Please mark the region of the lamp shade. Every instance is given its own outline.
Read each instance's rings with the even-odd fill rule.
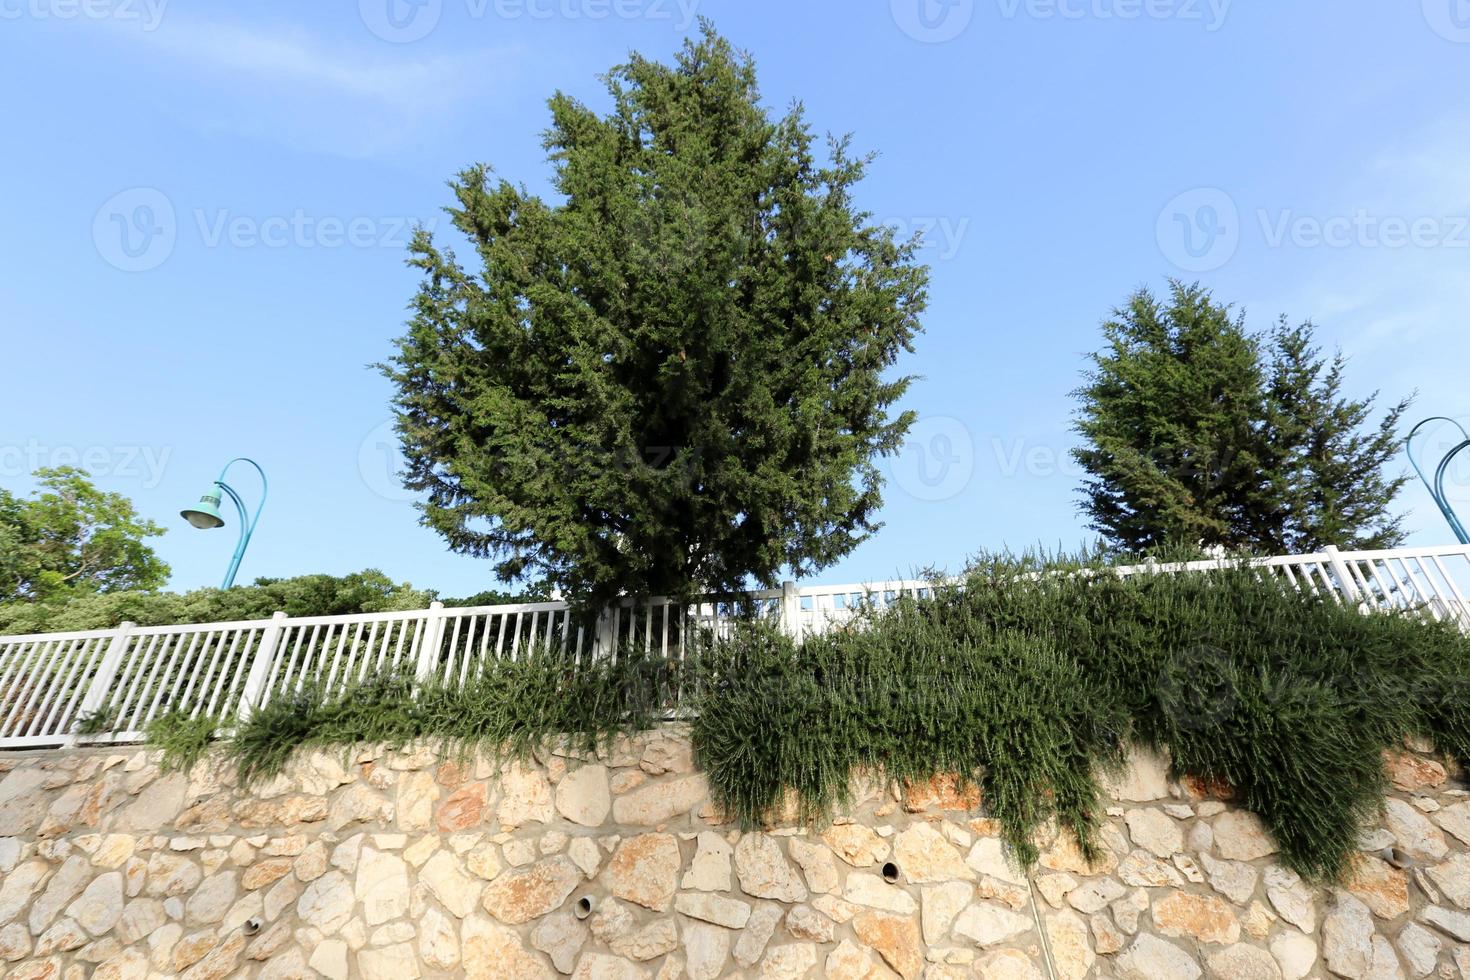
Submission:
[[[219,487],[215,485],[208,490],[194,507],[183,510],[181,514],[193,527],[201,529],[210,529],[222,527],[225,522],[219,510],[221,499]]]

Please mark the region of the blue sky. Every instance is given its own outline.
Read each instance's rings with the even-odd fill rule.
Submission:
[[[176,515],[234,454],[257,457],[272,476],[271,498],[241,577],[369,568],[455,595],[493,586],[487,563],[448,554],[393,481],[387,383],[366,366],[388,354],[416,282],[402,251],[414,222],[437,223],[450,175],[477,160],[537,190],[549,173],[538,144],[555,89],[604,105],[598,75],[633,50],[668,59],[701,14],[756,57],[770,106],[804,100],[812,123],[881,153],[861,200],[878,218],[926,233],[934,283],[926,330],[906,368],[921,376],[905,403],[923,417],[903,455],[891,462],[884,530],[821,580],[857,581],[961,562],[980,548],[1076,545],[1089,538],[1076,511],[1069,396],[1106,313],[1135,287],[1197,277],[1264,327],[1280,314],[1310,319],[1351,357],[1350,385],[1390,396],[1420,390],[1416,413],[1469,417],[1470,312],[1470,5],[1463,0],[1252,3],[1209,0],[449,0],[228,4],[195,0],[0,0],[0,78],[9,94],[0,162],[0,321],[7,361],[0,390],[0,485],[25,490],[30,467],[80,462],[170,530],[158,543],[180,589],[217,583],[233,543],[232,532],[193,532]],[[1417,487],[1404,497],[1415,544],[1451,539]],[[1455,491],[1470,510],[1470,472]]]

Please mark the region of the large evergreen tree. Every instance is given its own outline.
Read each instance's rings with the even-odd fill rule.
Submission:
[[[1330,544],[1346,548],[1390,547],[1402,541],[1401,519],[1389,510],[1406,478],[1384,474],[1399,447],[1397,428],[1409,400],[1399,402],[1373,422],[1376,395],[1360,400],[1343,396],[1344,357],[1324,358],[1313,342],[1314,326],[1289,327],[1284,319],[1266,335],[1249,333],[1243,319],[1201,287],[1173,282],[1167,304],[1145,290],[1137,291],[1103,326],[1105,344],[1076,394],[1081,402],[1075,427],[1086,443],[1073,454],[1088,474],[1081,508],[1111,547],[1130,554],[1175,545],[1273,553],[1307,552]]]
[[[550,99],[552,125],[545,137],[557,198],[548,202],[475,166],[451,184],[459,205],[448,212],[477,254],[480,270],[471,271],[423,232],[415,239],[413,263],[425,273],[409,328],[388,366],[411,488],[426,492],[422,518],[457,551],[493,558],[503,580],[538,573],[577,599],[598,603],[619,594],[675,594],[742,587],[749,577],[772,585],[784,566],[802,574],[831,564],[875,530],[881,483],[875,457],[897,449],[912,417],[889,411],[910,382],[889,372],[920,328],[928,271],[914,261],[915,248],[857,208],[852,197],[870,159],[850,155],[846,140],[832,141],[822,163],[800,106],[775,119],[761,107],[754,66],[708,26],[669,66],[635,56],[606,76],[613,109],[604,117],[562,93]]]

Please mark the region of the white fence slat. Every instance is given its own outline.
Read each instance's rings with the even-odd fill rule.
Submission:
[[[91,667],[96,639],[77,639],[70,642],[68,657],[69,665],[64,675],[58,671],[51,687],[43,697],[40,707],[46,709],[43,714],[39,712],[28,734],[34,735],[53,732],[59,710],[69,693],[77,688],[84,674],[84,666]]]
[[[281,640],[285,631],[287,618],[284,612],[278,611],[262,631],[236,709],[236,717],[243,723],[258,706],[263,706],[271,695],[271,684],[279,657],[277,651],[282,647]]]
[[[77,720],[99,711],[111,698],[114,685],[132,641],[131,633],[135,626],[133,622],[124,622],[112,633],[102,657],[76,712]]]
[[[13,668],[7,676],[5,686],[0,689],[0,696],[4,697],[9,717],[0,718],[0,739],[20,738],[21,734],[18,729],[21,722],[27,684],[49,643],[44,640],[33,640],[24,644]]]
[[[433,602],[430,607],[429,613],[425,620],[421,643],[417,658],[416,677],[421,682],[427,682],[432,676],[437,666],[444,622],[444,605],[440,602]]]

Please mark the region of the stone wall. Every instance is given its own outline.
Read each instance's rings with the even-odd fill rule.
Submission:
[[[442,761],[429,751],[312,754],[271,785],[242,793],[221,764],[202,764],[189,774],[161,774],[156,753],[137,750],[0,755],[0,971],[12,978],[351,977],[662,978],[1083,978],[1470,977],[1470,795],[1435,761],[1408,753],[1390,760],[1395,785],[1381,827],[1364,836],[1356,877],[1346,889],[1313,889],[1282,868],[1257,820],[1201,785],[1171,783],[1160,761],[1143,757],[1112,791],[1103,860],[1088,867],[1067,836],[1048,835],[1041,863],[1029,880],[1009,865],[995,825],[976,812],[977,800],[942,782],[901,792],[867,786],[853,811],[820,833],[784,826],[743,834],[714,811],[683,734],[671,729],[631,740],[591,763],[557,754],[499,771],[486,762]]]

